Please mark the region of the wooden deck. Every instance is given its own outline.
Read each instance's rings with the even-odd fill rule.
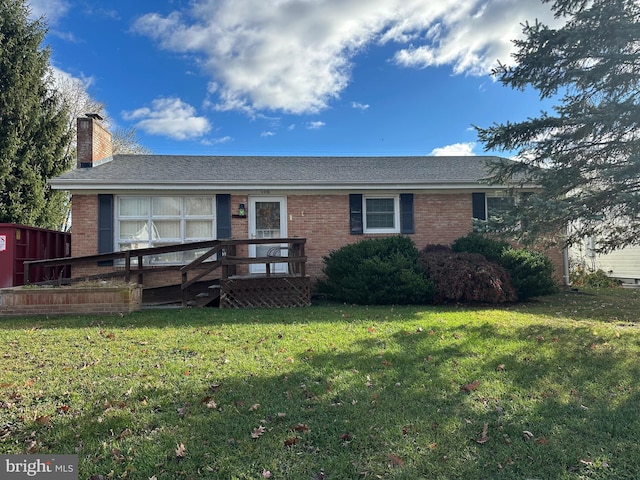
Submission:
[[[279,238],[275,239],[235,239],[198,242],[80,257],[72,257],[50,260],[25,262],[25,274],[28,279],[29,270],[34,267],[53,269],[67,264],[72,270],[72,278],[64,281],[71,282],[120,278],[128,283],[135,279],[137,283],[143,286],[143,304],[147,306],[177,304],[187,307],[217,306],[223,308],[272,307],[292,307],[310,305],[311,287],[310,279],[306,274],[306,258],[304,250],[306,238]],[[187,265],[156,266],[151,260],[159,255],[192,250],[206,250],[202,255]],[[89,277],[73,277],[73,266],[94,265],[98,262],[111,262],[119,266],[109,268],[102,274]],[[238,256],[237,251],[248,251],[248,245],[266,245],[277,244],[277,254],[261,257]],[[162,274],[162,272],[178,272],[182,281],[161,285],[145,286],[145,276]],[[264,265],[265,274],[239,275],[238,271],[247,265]],[[287,264],[287,273],[272,273],[274,264]],[[61,283],[61,279],[42,283]]]

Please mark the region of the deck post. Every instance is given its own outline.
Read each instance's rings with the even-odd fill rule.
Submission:
[[[125,282],[128,283],[130,282],[131,258],[131,252],[132,251],[128,250],[125,253]]]

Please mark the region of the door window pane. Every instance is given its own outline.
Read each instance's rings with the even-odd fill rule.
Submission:
[[[275,230],[280,231],[280,202],[256,202],[256,230]]]

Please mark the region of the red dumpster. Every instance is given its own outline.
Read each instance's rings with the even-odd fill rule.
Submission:
[[[70,233],[12,224],[0,223],[0,288],[10,287],[39,282],[56,278],[67,278],[71,275],[69,267],[59,267],[47,270],[46,275],[43,267],[30,267],[29,279],[24,279],[24,260],[40,260],[69,257],[71,253],[71,237]]]

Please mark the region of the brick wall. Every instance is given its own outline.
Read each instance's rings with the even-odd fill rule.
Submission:
[[[307,272],[313,279],[321,275],[323,266],[323,257],[344,245],[368,238],[380,237],[385,235],[351,235],[349,231],[349,194],[308,195],[294,195],[287,196],[288,236],[306,238]],[[473,227],[471,197],[471,193],[456,193],[444,194],[414,194],[414,211],[415,233],[410,236],[419,249],[429,244],[451,244],[454,240],[471,232]],[[72,203],[73,225],[72,255],[76,256],[97,254],[97,195],[74,195]],[[232,221],[232,234],[234,238],[246,238],[248,233],[248,219],[237,217],[238,204],[243,203],[249,208],[247,195],[231,195]],[[562,280],[562,253],[556,249],[546,252],[555,264],[557,280]],[[111,268],[95,266],[77,268],[72,272],[73,276],[98,274]],[[237,274],[244,274],[248,272],[248,266],[239,266]],[[236,255],[243,256],[247,254],[246,249],[239,248]],[[145,279],[145,284],[155,281]]]
[[[110,132],[96,120],[86,117],[77,118],[77,168],[88,168],[101,161],[112,156],[112,136]]]
[[[97,227],[98,201],[98,195],[81,195],[75,194],[72,198],[72,257],[95,255],[98,253],[98,231]],[[71,273],[72,277],[86,276],[98,274],[112,269],[106,267],[101,267],[96,264],[91,266],[79,266],[73,267]]]
[[[0,290],[0,316],[33,315],[75,314],[114,313],[125,313],[141,309],[142,289],[136,285],[121,286],[72,287],[50,288],[28,288],[20,287]]]
[[[320,277],[323,266],[323,257],[342,246],[367,238],[384,237],[380,234],[351,235],[349,229],[349,194],[337,195],[291,195],[287,197],[288,220],[288,235],[307,238],[306,253],[308,258],[307,273],[313,277]],[[431,243],[449,244],[458,237],[465,235],[472,230],[471,205],[471,194],[416,194],[414,200],[415,234],[409,235],[419,249]]]

